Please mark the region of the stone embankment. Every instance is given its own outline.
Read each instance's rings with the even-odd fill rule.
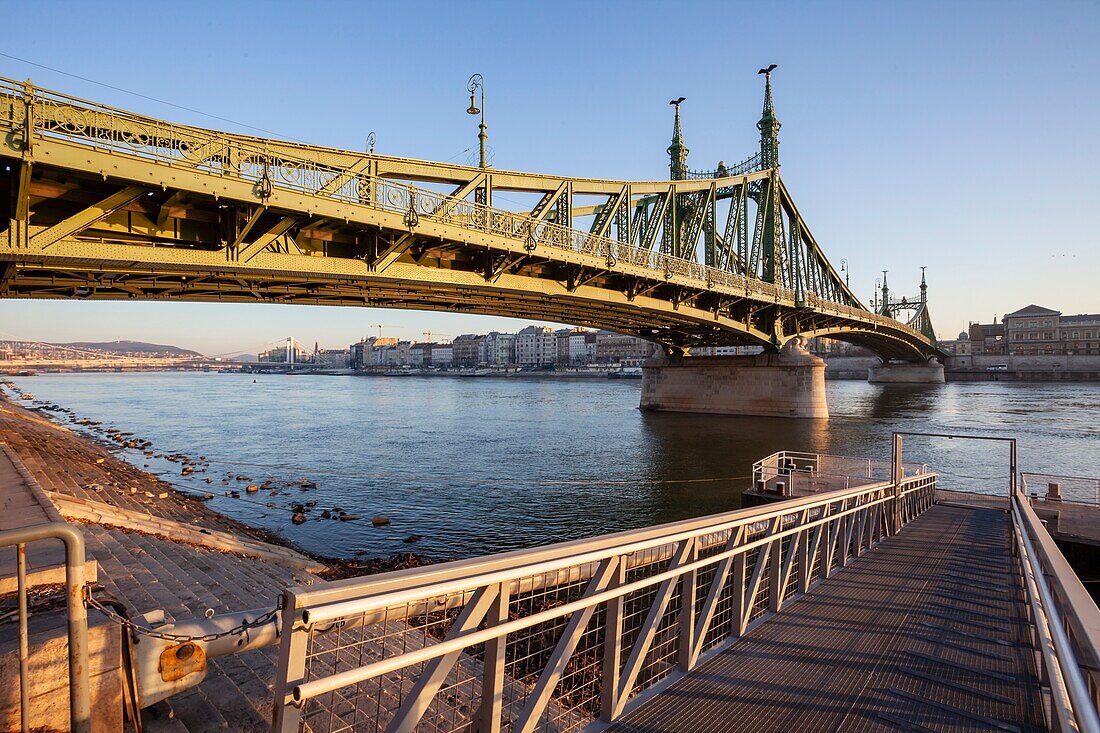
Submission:
[[[201,618],[209,608],[218,613],[274,606],[283,588],[293,584],[313,584],[324,565],[286,548],[264,543],[265,535],[208,509],[202,502],[176,492],[163,482],[113,457],[106,449],[0,397],[0,442],[6,443],[42,487],[54,497],[62,514],[73,514],[72,507],[102,514],[98,519],[80,518],[89,556],[98,563],[98,580],[105,593],[115,597],[135,614],[161,608],[169,621]],[[211,660],[207,679],[198,687],[172,698],[169,705],[154,707],[145,730],[214,730],[267,731],[270,717],[272,679],[276,650],[271,648]],[[234,538],[244,546],[228,551]],[[177,527],[188,529],[187,533],[172,531]]]
[[[66,518],[80,524],[86,539],[88,556],[98,564],[98,597],[105,594],[120,600],[134,615],[161,608],[169,622],[200,618],[211,609],[215,613],[274,607],[283,589],[292,585],[310,585],[322,579],[387,570],[421,562],[415,555],[396,557],[388,561],[323,561],[303,555],[271,535],[214,512],[198,497],[174,490],[171,485],[115,457],[108,448],[0,395],[0,444],[5,442]],[[146,731],[268,731],[271,709],[271,692],[277,648],[268,648],[209,660],[209,674],[200,685],[146,711]],[[109,443],[128,446],[130,435]]]

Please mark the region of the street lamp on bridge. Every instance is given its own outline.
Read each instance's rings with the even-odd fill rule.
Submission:
[[[468,90],[470,94],[470,106],[466,112],[471,115],[480,115],[479,134],[478,133],[480,151],[479,160],[479,168],[487,168],[486,153],[487,127],[485,121],[485,107],[484,80],[481,74],[475,72],[468,81]],[[476,103],[475,95],[480,91],[480,109]]]

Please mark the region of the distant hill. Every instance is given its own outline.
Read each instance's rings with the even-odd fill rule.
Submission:
[[[80,349],[86,349],[104,351],[123,355],[145,353],[169,354],[174,356],[189,357],[199,357],[203,355],[195,351],[175,346],[124,340],[112,342],[80,342],[56,343],[50,345]]]

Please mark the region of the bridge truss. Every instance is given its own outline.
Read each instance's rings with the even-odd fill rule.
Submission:
[[[334,149],[178,125],[0,78],[0,194],[12,203],[0,230],[0,297],[142,299],[361,305],[514,316],[605,328],[654,340],[672,351],[707,345],[759,344],[774,349],[796,336],[826,335],[866,346],[886,358],[918,361],[935,353],[934,336],[864,307],[837,272],[808,228],[767,149],[736,167],[664,181],[611,181],[483,169]],[[520,211],[498,207],[493,199],[507,200]]]

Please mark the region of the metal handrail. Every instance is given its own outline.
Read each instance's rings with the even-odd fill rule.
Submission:
[[[605,559],[613,554],[645,552],[693,536],[699,536],[727,530],[741,525],[767,522],[797,509],[804,509],[832,501],[847,499],[890,486],[889,481],[838,490],[813,496],[792,499],[782,503],[753,507],[650,527],[500,554],[472,560],[451,562],[334,582],[290,589],[294,607],[301,608],[320,606],[353,598],[374,597],[393,588],[403,591],[439,582],[439,578],[467,580],[479,576],[512,579],[523,576],[525,569],[537,566],[539,572],[552,572],[585,561]]]
[[[26,545],[33,542],[51,539],[61,540],[65,547],[67,609],[70,728],[75,733],[91,733],[91,720],[87,613],[85,603],[85,544],[82,532],[71,524],[60,522],[50,522],[42,524],[0,532],[0,547],[15,546],[18,554],[17,564],[20,622],[20,699],[23,730],[28,730],[29,699],[26,564],[25,559]]]
[[[626,599],[656,597],[632,649],[624,649],[622,633],[609,630],[604,642],[605,674],[600,692],[605,720],[614,719],[640,700],[637,676],[675,588],[695,595],[697,579],[715,574],[702,611],[692,602],[682,601],[676,649],[680,669],[687,670],[762,617],[753,614],[762,598],[769,612],[778,612],[788,599],[808,590],[817,574],[824,579],[888,532],[895,531],[933,503],[936,474],[912,477],[897,485],[885,482],[693,520],[467,562],[403,571],[334,588],[290,589],[284,602],[283,637],[276,691],[276,729],[295,729],[304,704],[347,686],[363,684],[402,669],[425,665],[413,691],[408,693],[386,730],[413,730],[461,653],[480,644],[485,650],[482,706],[489,686],[503,684],[504,646],[546,624],[569,623],[516,722],[516,731],[532,729],[594,612],[606,608],[605,624],[623,624],[621,608]],[[444,639],[377,658],[372,653],[347,670],[327,662],[307,675],[306,660],[319,654],[315,647],[332,628],[343,634],[372,625],[410,620],[419,635],[432,614],[464,609]],[[578,589],[585,584],[583,597],[564,596],[559,603],[530,607],[528,614],[509,615],[507,603],[536,587],[533,578]],[[704,645],[717,602],[735,576],[740,587],[732,630]],[[479,623],[489,602],[505,604],[488,624]],[[485,730],[499,730],[499,708],[481,719]],[[767,572],[771,582],[760,584],[769,553],[777,553]],[[734,562],[741,562],[736,575],[726,575]],[[631,652],[619,678],[622,654]],[[406,633],[390,629],[385,638]],[[755,565],[743,566],[752,552]],[[346,638],[336,649],[348,649]]]
[[[1023,472],[1019,473],[1021,490],[1026,494],[1028,490],[1028,478],[1040,479],[1049,483],[1055,482],[1061,485],[1063,493],[1069,488],[1061,484],[1086,483],[1091,484],[1096,492],[1090,497],[1082,498],[1078,496],[1061,496],[1059,500],[1064,502],[1096,505],[1100,503],[1100,478],[1094,477],[1071,476],[1031,472]]]
[[[1094,691],[1100,690],[1100,611],[1032,508],[1026,494],[1018,491],[1012,495],[1012,514],[1014,530],[1022,556],[1021,563],[1028,581],[1027,588],[1034,612],[1034,622],[1041,630],[1041,637],[1049,642],[1040,645],[1047,678],[1052,683],[1052,699],[1061,730],[1077,730],[1086,733],[1100,733],[1100,699]]]

